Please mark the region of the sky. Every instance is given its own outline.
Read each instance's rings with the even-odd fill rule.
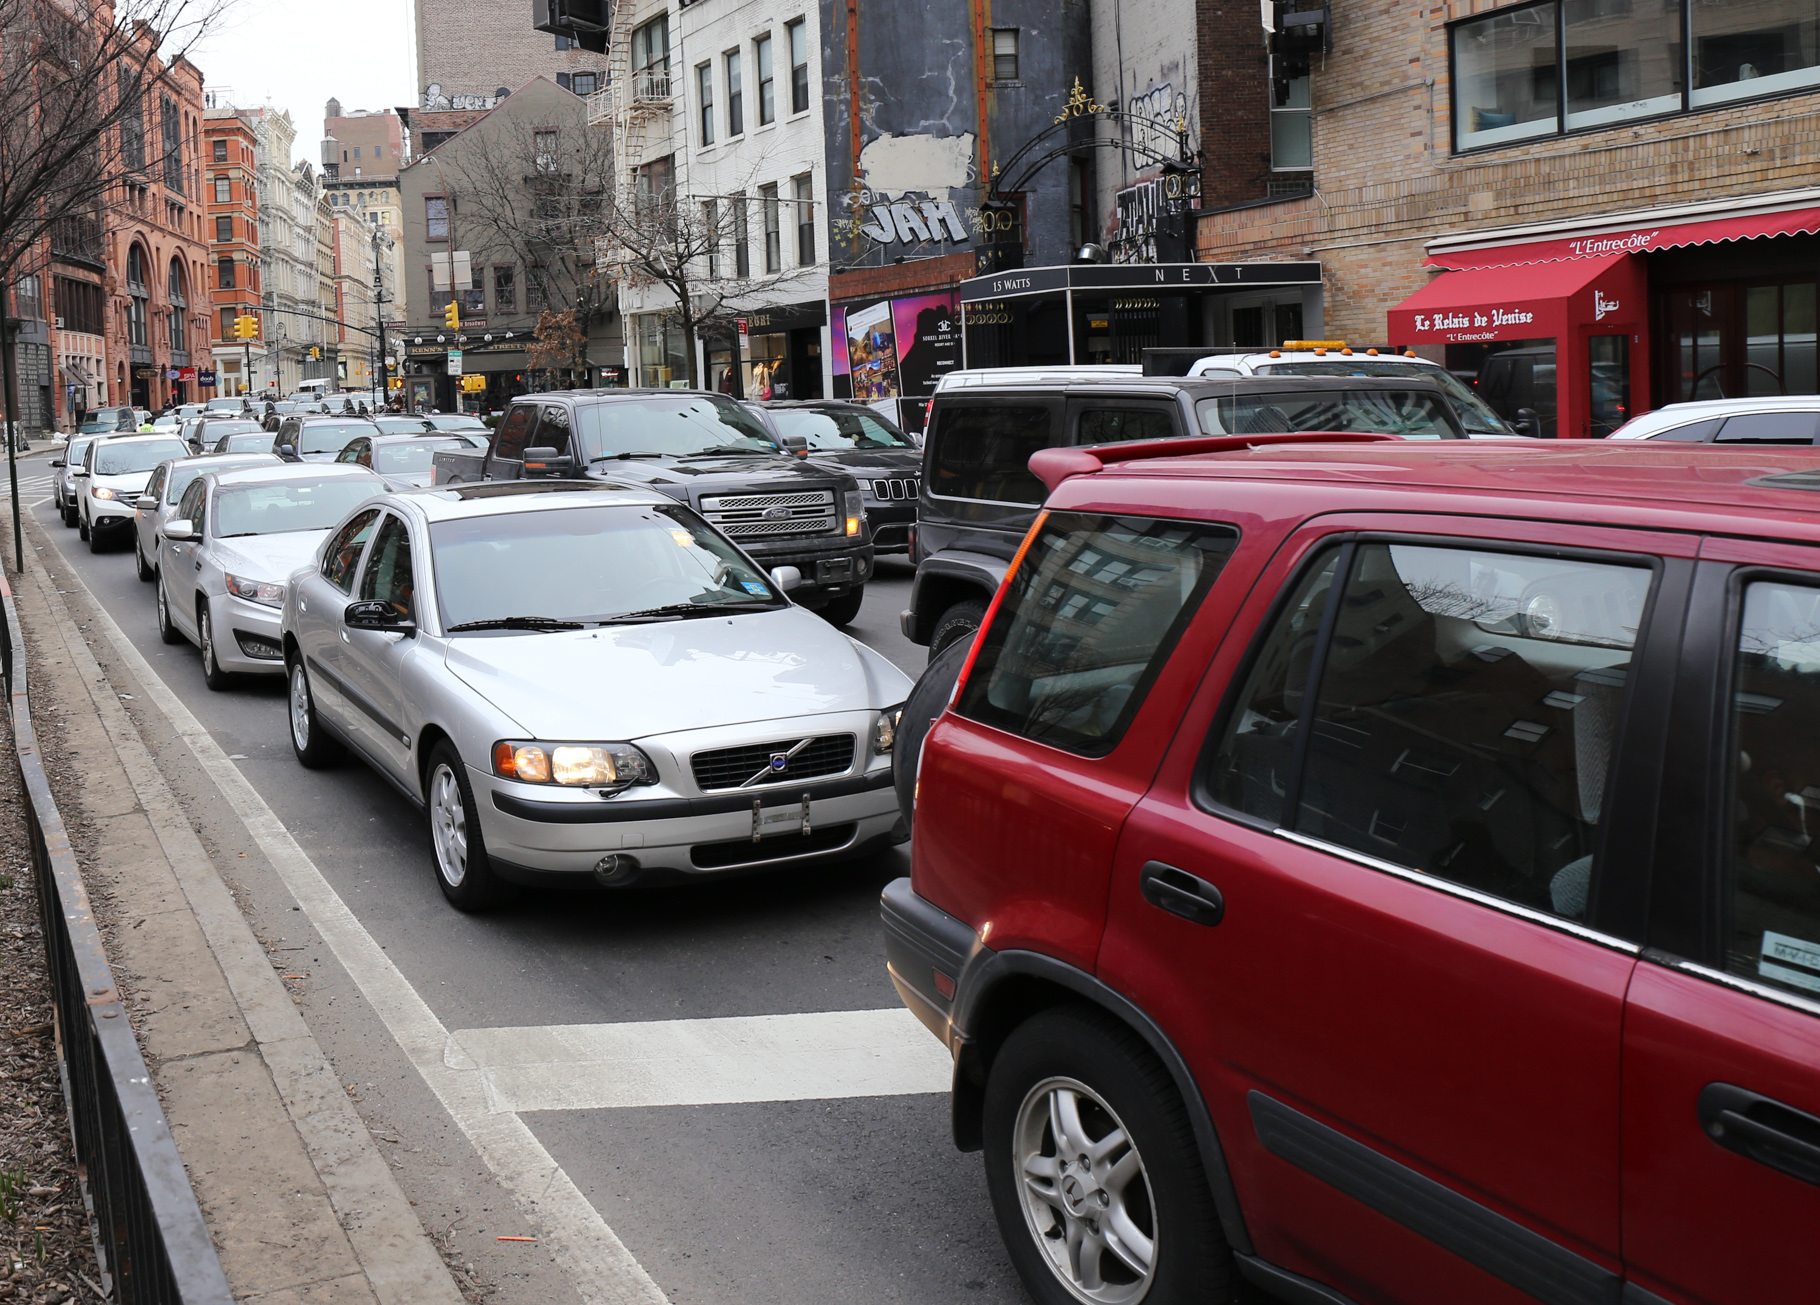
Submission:
[[[193,55],[208,88],[232,88],[234,105],[247,108],[267,103],[289,111],[297,128],[294,156],[319,165],[324,106],[330,97],[338,98],[344,111],[389,109],[415,102],[410,0],[263,0],[228,0],[221,25],[200,43]]]

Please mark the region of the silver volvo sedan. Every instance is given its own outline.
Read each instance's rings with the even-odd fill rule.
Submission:
[[[615,486],[534,480],[383,494],[349,515],[286,588],[282,623],[293,750],[306,767],[330,765],[350,748],[428,813],[433,857],[443,894],[460,910],[482,909],[506,898],[515,886],[608,887],[840,857],[904,837],[889,767],[898,714],[911,682],[889,662],[784,596],[801,579],[786,567],[768,575],[693,511],[658,493]]]

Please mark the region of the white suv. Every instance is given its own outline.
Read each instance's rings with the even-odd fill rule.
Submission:
[[[1439,364],[1413,355],[1375,349],[1356,350],[1342,346],[1336,349],[1234,351],[1212,352],[1191,365],[1186,375],[1211,378],[1272,375],[1392,377],[1418,377],[1435,381],[1447,396],[1469,438],[1524,434],[1505,421],[1465,382]]]
[[[1643,439],[1730,444],[1813,445],[1820,426],[1820,395],[1795,395],[1693,401],[1671,404],[1636,417],[1614,431],[1609,438],[1622,440]]]
[[[126,436],[95,440],[87,449],[82,466],[75,474],[79,534],[96,553],[115,538],[127,539],[132,529],[137,502],[153,471],[163,461],[188,455],[189,448],[174,432],[154,435]]]

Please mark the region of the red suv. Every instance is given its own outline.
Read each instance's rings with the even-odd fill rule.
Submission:
[[[1009,1253],[1037,1301],[1170,1304],[1228,1299],[1239,1278],[1304,1302],[1749,1302],[1820,1299],[1820,487],[1820,463],[1794,450],[1314,441],[1288,436],[1046,450],[1031,461],[1051,492],[920,755],[911,878],[890,885],[883,903],[891,975],[906,1004],[955,1052],[954,1138],[984,1153],[988,1188]]]

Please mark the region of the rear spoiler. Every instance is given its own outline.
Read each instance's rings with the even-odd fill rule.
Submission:
[[[1187,437],[1118,443],[1087,447],[1063,447],[1040,450],[1030,457],[1028,467],[1052,492],[1069,477],[1096,474],[1108,465],[1127,461],[1239,451],[1272,445],[1381,442],[1401,442],[1398,436],[1380,433],[1354,432],[1288,432],[1229,436]]]

